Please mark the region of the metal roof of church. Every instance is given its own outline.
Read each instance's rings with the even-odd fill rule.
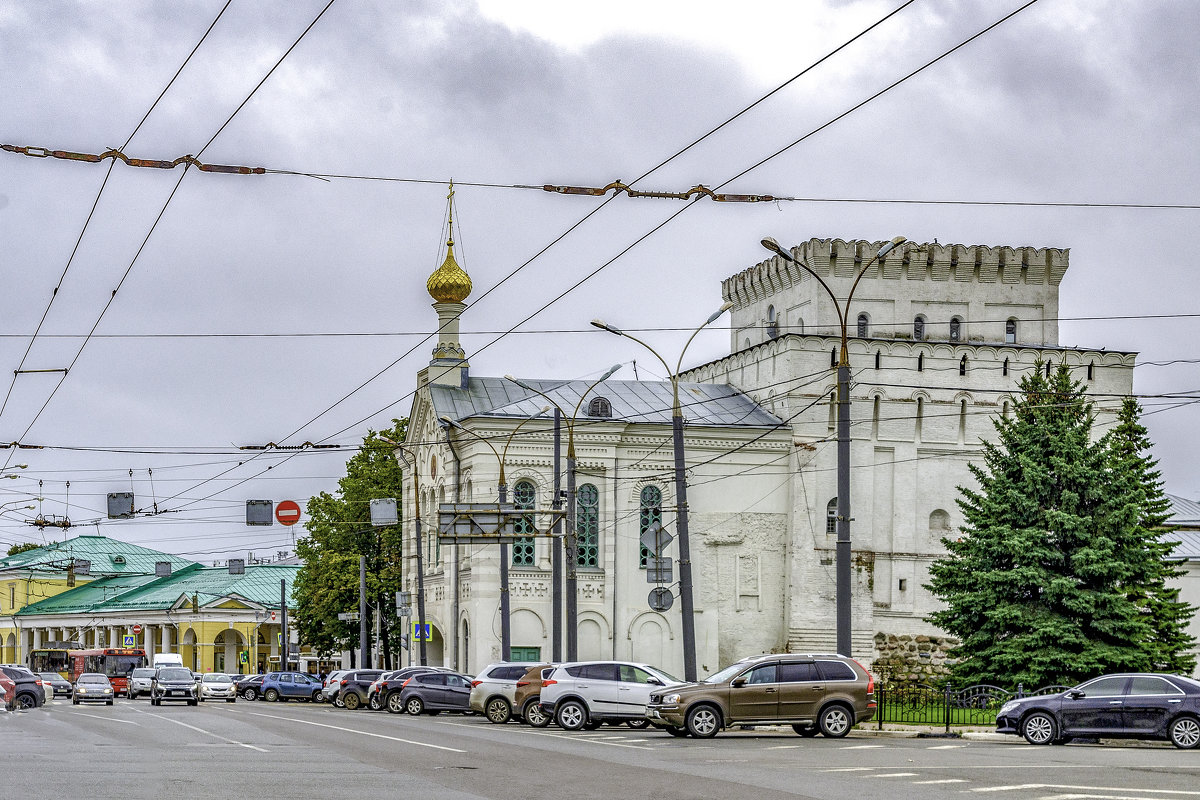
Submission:
[[[466,389],[435,385],[430,387],[430,396],[437,416],[445,415],[457,420],[480,416],[527,417],[537,414],[547,404],[543,398],[504,378],[471,377]],[[680,382],[680,399],[686,424],[700,426],[771,428],[783,426],[782,420],[764,409],[748,396],[726,384]],[[671,424],[673,397],[670,382],[606,380],[588,394],[588,403],[598,397],[606,398],[611,406],[611,420],[629,423]],[[544,393],[569,414],[592,382],[584,380],[547,380],[521,379],[524,383]],[[586,417],[587,405],[580,408],[581,418]]]

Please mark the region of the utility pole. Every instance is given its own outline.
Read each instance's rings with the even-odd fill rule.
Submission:
[[[563,590],[562,584],[563,570],[563,544],[560,544],[560,534],[562,530],[562,521],[556,515],[551,542],[552,591],[552,619],[551,632],[552,662],[561,662],[562,652]],[[552,508],[556,511],[560,510],[562,505],[561,474],[561,434],[562,412],[555,406],[554,413],[554,434],[553,483],[554,489]]]
[[[359,609],[360,663],[362,669],[370,668],[369,653],[370,648],[368,630],[366,592],[366,556],[359,555]]]
[[[280,669],[287,672],[289,660],[288,656],[289,645],[288,626],[287,603],[287,588],[285,579],[281,579],[281,631],[280,635],[281,649]]]

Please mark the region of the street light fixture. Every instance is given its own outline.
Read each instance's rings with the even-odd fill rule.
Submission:
[[[827,283],[806,263],[796,258],[772,237],[764,237],[760,243],[770,251],[803,269],[815,278],[829,295],[837,313],[840,327],[840,353],[837,368],[837,443],[836,580],[836,623],[837,653],[846,656],[851,656],[851,576],[850,499],[850,405],[847,318],[849,306],[859,282],[870,266],[907,240],[905,236],[897,236],[885,244],[859,270],[844,302],[840,302]]]
[[[447,415],[443,415],[438,418],[447,425],[470,435],[486,444],[496,457],[499,465],[498,488],[498,502],[504,505],[507,501],[507,486],[504,466],[508,448],[516,434],[526,423],[549,411],[551,406],[546,406],[518,423],[507,437],[502,451],[498,451],[489,439],[465,427]],[[501,661],[511,661],[511,624],[508,559],[509,551],[507,543],[500,542],[500,606],[501,628]]]
[[[568,415],[554,400],[545,393],[510,375],[504,375],[505,379],[532,393],[539,395],[559,411],[560,416],[567,420],[568,441],[567,452],[567,512],[566,533],[564,540],[566,567],[566,661],[577,660],[578,625],[577,592],[578,544],[576,525],[576,460],[574,440],[574,430],[577,416],[584,400],[593,389],[616,373],[623,365],[618,363],[614,365],[582,392],[572,414]],[[559,577],[553,576],[553,582],[557,587]],[[557,612],[554,620],[557,626]]]
[[[697,680],[694,614],[687,503],[682,411],[679,396],[678,376],[684,355],[691,343],[701,330],[734,306],[732,302],[726,302],[692,333],[685,344],[673,371],[662,356],[653,348],[645,342],[600,320],[592,320],[592,325],[616,335],[623,336],[640,344],[652,353],[663,365],[671,382],[673,393],[672,422],[674,453],[674,477],[677,503],[676,523],[679,546],[679,584],[684,656],[684,681],[693,682]]]

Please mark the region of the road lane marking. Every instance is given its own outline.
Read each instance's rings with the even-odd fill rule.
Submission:
[[[134,721],[118,719],[114,717],[107,717],[93,716],[86,712],[70,710],[69,711],[65,710],[65,712],[70,714],[104,721],[115,722],[126,724],[132,724],[136,726],[140,726],[140,724]]]
[[[460,749],[432,744],[355,729],[304,720],[254,712],[248,712],[250,715],[289,721],[351,733],[424,747],[458,753],[466,753],[467,751]]]
[[[1019,785],[975,788],[971,791],[980,792],[1016,791],[1022,790],[1039,789],[1111,793],[1117,792],[1130,793],[1134,795],[1177,796],[1193,797],[1200,796],[1200,791],[1119,787],[1110,787],[1075,785],[1039,784],[1023,784]]]
[[[226,738],[217,734],[175,719],[144,711],[135,709],[137,713],[146,714],[152,717],[170,722],[212,737],[229,744],[235,745],[263,753],[268,753],[268,750],[249,744]]]
[[[845,772],[855,772],[872,771],[876,768],[870,767],[848,767],[844,768],[832,768],[819,770],[822,772],[832,773]]]
[[[965,779],[952,779],[942,779],[919,781],[913,782],[914,785],[929,785],[942,784],[961,783],[966,782]]]
[[[803,745],[778,745],[776,746],[771,746],[764,749],[771,750],[796,749],[805,746]]]
[[[898,772],[896,773],[892,773],[876,774],[868,776],[874,778],[886,778],[909,777],[917,776],[917,773],[909,772]]]
[[[889,747],[888,745],[874,744],[867,745],[858,745],[843,747],[838,749],[845,750],[868,749],[880,749]]]
[[[947,745],[932,746],[925,749],[934,750],[957,749],[966,747],[966,745],[956,744],[951,744]]]

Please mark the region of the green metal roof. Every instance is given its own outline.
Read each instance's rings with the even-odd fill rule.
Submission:
[[[289,594],[289,606],[294,605],[291,593],[299,565],[248,565],[242,575],[231,575],[226,567],[203,567],[193,562],[169,576],[117,576],[99,579],[30,605],[17,612],[18,616],[147,610],[169,610],[182,600],[189,603],[192,596],[196,596],[201,607],[218,605],[227,598],[241,599],[265,607],[278,608],[280,598],[280,580],[286,580]]]
[[[197,563],[182,557],[98,535],[82,535],[69,539],[0,559],[0,572],[16,570],[63,574],[72,559],[90,561],[90,575],[95,576],[154,574],[156,562],[168,561],[175,570]]]

